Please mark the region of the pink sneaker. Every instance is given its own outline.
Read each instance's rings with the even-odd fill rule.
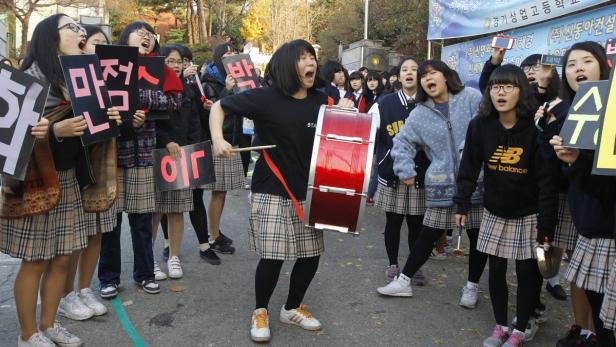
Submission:
[[[483,342],[483,347],[501,347],[506,340],[507,342],[508,335],[506,331],[505,333],[504,327],[500,325],[496,325],[490,337],[486,338]]]
[[[389,283],[393,281],[396,277],[400,275],[400,269],[398,265],[391,265],[386,268],[386,281]]]
[[[514,331],[509,337],[507,341],[501,346],[504,347],[518,347],[523,346],[524,336],[524,332]]]

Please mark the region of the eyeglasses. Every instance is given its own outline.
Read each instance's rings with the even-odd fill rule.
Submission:
[[[495,84],[490,87],[490,92],[495,94],[499,93],[501,89],[506,93],[512,93],[516,86],[509,84],[502,85],[496,84]]]
[[[183,62],[182,60],[178,60],[168,59],[169,60],[165,60],[165,62],[167,65],[171,65],[180,66],[184,63]]]
[[[135,33],[139,36],[143,38],[147,36],[151,41],[155,41],[156,39],[156,35],[147,30],[140,28],[133,32]]]
[[[525,73],[527,73],[531,71],[531,68],[534,71],[539,71],[541,69],[542,65],[538,63],[537,64],[530,66],[525,66],[522,68]]]
[[[63,25],[58,28],[58,31],[63,30],[61,29],[67,28],[76,33],[82,33],[87,34],[86,30],[81,25],[74,23],[68,23],[64,25]]]

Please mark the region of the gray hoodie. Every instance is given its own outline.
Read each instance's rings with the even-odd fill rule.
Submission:
[[[435,105],[432,99],[417,104],[416,108],[411,112],[400,132],[394,137],[391,155],[394,160],[393,168],[396,175],[402,180],[413,178],[417,175],[415,168],[414,158],[419,149],[423,149],[431,162],[427,170],[425,178],[426,203],[428,207],[446,207],[453,206],[452,199],[456,192],[456,180],[460,159],[459,149],[463,145],[470,120],[474,117],[478,110],[482,95],[475,89],[467,87],[457,94],[449,94],[449,118],[445,117],[442,113],[435,109]],[[472,200],[479,203],[481,198],[478,188]]]

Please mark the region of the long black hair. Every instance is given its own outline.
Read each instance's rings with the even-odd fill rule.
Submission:
[[[374,71],[369,71],[364,81],[363,90],[364,95],[366,96],[367,100],[372,101],[379,97],[383,93],[384,87],[379,73]],[[377,87],[375,91],[369,89],[367,84],[369,80],[374,80],[378,82]]]
[[[315,51],[311,44],[304,40],[298,39],[286,43],[277,49],[266,67],[265,74],[265,80],[271,81],[272,85],[286,95],[290,96],[301,89],[301,82],[297,68],[297,64],[303,53],[308,53],[316,57]],[[315,84],[309,90],[316,89]],[[315,77],[316,79],[316,70]]]
[[[25,58],[21,66],[21,70],[26,70],[31,67],[35,61],[38,66],[52,86],[56,88],[65,82],[60,62],[58,58],[58,48],[60,41],[60,36],[58,26],[60,18],[67,15],[59,13],[48,17],[38,23],[34,30]]]
[[[131,33],[139,29],[144,29],[151,33],[151,34],[156,35],[154,28],[149,24],[143,21],[136,21],[127,25],[121,32],[117,42],[118,45],[128,45],[128,39]],[[158,54],[160,49],[160,46],[157,38],[154,41],[154,47],[152,52]]]
[[[418,81],[430,71],[435,70],[441,72],[444,76],[446,80],[447,91],[454,95],[460,92],[465,88],[461,81],[458,74],[443,62],[439,60],[428,60],[419,64],[417,75]],[[418,83],[416,98],[417,102],[425,102],[429,97],[421,85],[421,83]]]
[[[108,44],[112,43],[111,42],[111,41],[107,35],[102,29],[101,27],[96,25],[82,24],[82,26],[86,31],[86,39],[88,39],[92,36],[96,34],[101,33],[105,38]]]
[[[499,67],[493,71],[488,82],[479,107],[478,115],[483,118],[494,117],[500,116],[493,104],[490,93],[491,87],[496,84],[510,84],[519,88],[519,98],[516,107],[516,115],[518,119],[532,119],[537,108],[536,100],[533,96],[526,75],[520,67],[512,64],[507,64]]]
[[[320,70],[320,74],[321,78],[327,82],[327,84],[329,84],[333,83],[333,81],[335,74],[339,72],[343,72],[344,70],[343,66],[338,62],[336,61],[330,60],[324,63]]]
[[[570,55],[573,50],[582,50],[591,53],[599,63],[600,69],[600,80],[605,80],[609,79],[610,69],[607,60],[605,49],[598,43],[591,41],[585,41],[583,42],[576,43],[567,50],[562,59],[562,65],[561,75],[563,79],[560,90],[560,98],[572,104],[572,102],[576,92],[572,90],[566,78],[566,66]]]
[[[213,61],[214,65],[218,68],[220,74],[225,78],[227,74],[223,64],[222,59],[224,54],[230,51],[237,52],[237,50],[234,46],[229,43],[223,43],[218,45],[214,48],[213,55]]]
[[[181,44],[175,44],[176,47],[180,50],[180,54],[183,59],[187,59],[191,61],[193,60],[193,55],[191,50],[188,46]]]
[[[544,89],[544,93],[539,93],[539,82],[535,83],[530,86],[532,92],[539,103],[542,104],[543,102],[550,101],[558,97],[560,89],[561,81],[556,68],[552,66],[551,70],[551,74],[548,86]],[[531,67],[537,64],[541,64],[541,54],[532,54],[525,58],[520,65],[521,68],[527,67]]]

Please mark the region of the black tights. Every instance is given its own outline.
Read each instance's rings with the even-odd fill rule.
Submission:
[[[474,283],[479,283],[481,277],[488,259],[488,255],[484,253],[477,250],[477,246],[479,231],[479,229],[467,229],[467,234],[470,242],[469,245],[469,266],[468,281]]]
[[[515,328],[521,331],[525,331],[532,311],[533,311],[536,298],[536,281],[537,277],[535,272],[538,270],[535,259],[515,260],[518,285],[517,290],[517,302],[516,309],[517,323]],[[508,305],[508,287],[506,279],[507,267],[507,259],[490,255],[489,258],[490,263],[489,270],[489,290],[494,314],[497,324],[504,326],[508,325],[507,315]]]
[[[198,239],[199,244],[208,243],[209,239],[208,233],[208,229],[207,214],[203,199],[203,189],[193,189],[193,211],[189,212],[190,220],[196,235]],[[161,225],[163,230],[164,238],[168,240],[167,221],[166,214],[161,219]]]
[[[285,306],[287,310],[299,307],[310,284],[318,268],[320,256],[315,257],[303,258],[297,259],[292,270],[290,281],[289,292]],[[271,297],[277,284],[280,272],[283,264],[282,260],[261,259],[258,264],[255,275],[256,308],[267,308]]]
[[[596,336],[597,336],[598,346],[607,347],[612,347],[616,346],[616,344],[613,332],[611,330],[604,328],[603,321],[599,318],[604,295],[604,294],[588,290],[585,290],[585,292],[591,307],[593,322],[594,323]]]
[[[390,265],[398,265],[398,257],[401,229],[403,220],[406,218],[406,222],[408,230],[408,239],[409,251],[412,250],[415,243],[420,233],[422,227],[423,217],[422,215],[404,215],[391,212],[386,212],[386,222],[384,235],[386,252],[388,256]]]

